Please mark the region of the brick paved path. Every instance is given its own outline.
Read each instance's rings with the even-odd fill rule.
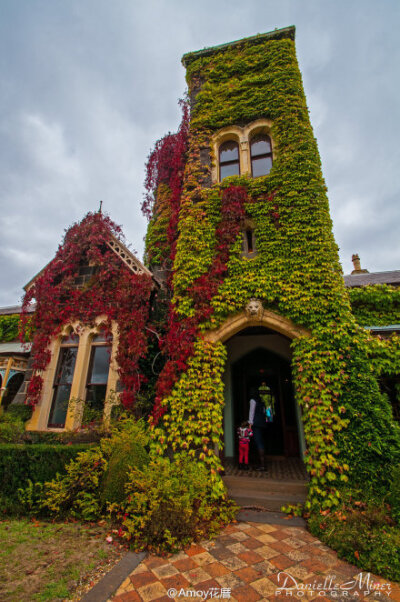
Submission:
[[[198,596],[184,594],[182,590],[213,591],[217,596],[231,601],[250,602],[261,600],[339,600],[393,600],[400,602],[400,586],[392,583],[390,594],[386,586],[378,595],[376,590],[365,597],[365,588],[359,587],[349,591],[329,594],[328,588],[334,584],[346,584],[361,572],[358,568],[338,559],[336,554],[301,527],[292,527],[288,525],[241,522],[227,526],[217,539],[192,545],[183,552],[167,558],[149,555],[126,579],[112,598],[112,602],[151,601],[171,601],[166,592],[172,588],[182,595],[174,597],[176,601],[205,599]],[[281,571],[295,579],[297,584],[290,596],[286,592],[278,593],[284,575],[277,576]],[[372,582],[387,583],[385,579],[371,576]],[[321,584],[323,596],[315,591],[315,584]],[[301,584],[310,586],[308,594],[301,590]],[[288,581],[287,587],[292,586],[294,581]]]

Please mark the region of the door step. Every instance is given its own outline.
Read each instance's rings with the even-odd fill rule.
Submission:
[[[290,504],[294,505],[305,502],[307,495],[307,482],[291,481],[279,481],[266,478],[264,479],[254,479],[250,477],[226,476],[222,478],[228,490],[229,496],[241,506],[253,506],[262,508],[273,511],[279,511],[281,507]]]

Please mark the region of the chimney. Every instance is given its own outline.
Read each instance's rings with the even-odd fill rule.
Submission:
[[[367,269],[362,269],[361,266],[360,259],[358,254],[353,254],[352,257],[353,266],[354,268],[351,274],[356,274],[369,273]]]

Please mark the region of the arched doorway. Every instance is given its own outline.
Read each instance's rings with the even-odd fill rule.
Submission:
[[[274,414],[272,422],[266,424],[265,435],[265,448],[267,456],[274,458],[302,458],[305,450],[305,444],[300,409],[295,401],[292,382],[290,338],[263,326],[254,326],[243,329],[225,342],[227,350],[227,360],[224,378],[225,388],[224,433],[224,445],[223,460],[234,463],[237,458],[237,428],[243,421],[248,420],[251,391],[260,387],[262,383],[269,389],[274,401]],[[250,460],[257,461],[254,451],[250,456]]]

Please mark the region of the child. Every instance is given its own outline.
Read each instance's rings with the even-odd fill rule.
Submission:
[[[245,420],[237,430],[238,435],[239,439],[239,469],[243,469],[248,470],[248,466],[249,448],[250,438],[253,434],[248,422]]]

